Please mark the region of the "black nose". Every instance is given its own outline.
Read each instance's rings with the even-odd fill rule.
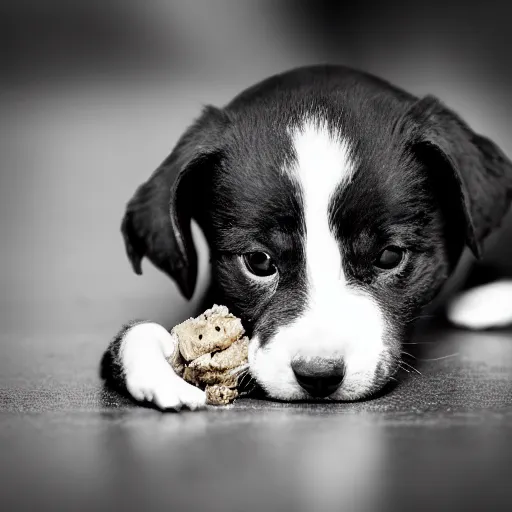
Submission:
[[[326,397],[334,393],[340,386],[343,380],[345,373],[345,366],[342,360],[338,359],[331,359],[317,358],[311,359],[293,358],[291,365],[297,381],[303,389],[305,389],[311,396],[321,398]]]

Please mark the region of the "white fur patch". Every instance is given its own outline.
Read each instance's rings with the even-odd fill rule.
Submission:
[[[367,294],[348,285],[343,271],[340,248],[329,227],[328,210],[333,192],[351,182],[355,167],[349,156],[348,143],[330,134],[324,125],[308,121],[302,128],[292,133],[297,160],[296,166],[289,171],[302,189],[306,229],[305,253],[306,257],[308,290],[308,301],[306,310],[291,324],[281,327],[265,347],[261,347],[257,338],[253,339],[249,359],[255,377],[271,396],[283,399],[307,399],[307,394],[297,383],[290,365],[294,356],[309,357],[343,358],[346,368],[346,374],[342,387],[330,398],[341,399],[354,399],[366,394],[372,385],[377,365],[384,349],[383,338],[384,324],[381,312],[375,301]]]
[[[188,383],[178,376],[166,360],[174,353],[176,341],[164,327],[155,323],[142,323],[134,326],[128,330],[123,339],[120,351],[121,362],[125,372],[127,389],[133,398],[139,401],[148,401],[153,403],[162,410],[169,409],[179,409],[184,405],[191,409],[205,407],[206,397],[203,391]]]
[[[457,326],[476,330],[497,327],[501,327],[512,324],[512,280],[502,280],[477,287],[461,293],[450,302],[447,311],[448,319]]]

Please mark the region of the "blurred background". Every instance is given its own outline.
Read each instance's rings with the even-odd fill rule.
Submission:
[[[192,306],[180,297],[174,284],[145,261],[143,278],[134,275],[125,256],[119,226],[126,201],[172,149],[179,136],[206,103],[221,106],[246,87],[274,73],[297,66],[325,62],[345,64],[375,73],[417,94],[433,93],[462,115],[474,129],[487,134],[512,156],[512,75],[509,52],[512,42],[510,2],[490,0],[460,6],[443,1],[375,1],[339,2],[293,0],[245,0],[121,1],[15,0],[0,3],[0,264],[1,376],[21,386],[28,370],[42,381],[49,379],[44,370],[51,358],[69,359],[70,365],[60,365],[51,378],[64,383],[82,368],[92,383],[98,380],[93,368],[110,338],[123,322],[135,317],[151,318],[170,326],[188,314]],[[204,283],[207,264],[203,257],[202,274]]]

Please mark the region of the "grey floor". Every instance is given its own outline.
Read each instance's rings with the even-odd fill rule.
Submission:
[[[198,412],[167,413],[136,406],[114,392],[104,389],[97,375],[97,363],[108,334],[104,328],[50,338],[45,330],[18,338],[0,364],[0,473],[2,510],[197,510],[250,511],[280,510],[301,511],[324,510],[510,510],[512,499],[510,480],[512,461],[512,332],[470,333],[431,325],[422,326],[408,349],[417,359],[406,359],[422,373],[403,373],[401,382],[382,396],[367,402],[344,404],[287,404],[255,399],[239,400],[235,405]],[[11,341],[17,334],[11,329]]]

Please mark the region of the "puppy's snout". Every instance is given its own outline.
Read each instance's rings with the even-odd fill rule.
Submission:
[[[306,359],[297,357],[292,360],[291,366],[297,381],[302,388],[308,392],[311,396],[321,398],[326,397],[334,393],[340,386],[343,380],[345,373],[345,365],[341,359],[332,359],[320,358]]]

